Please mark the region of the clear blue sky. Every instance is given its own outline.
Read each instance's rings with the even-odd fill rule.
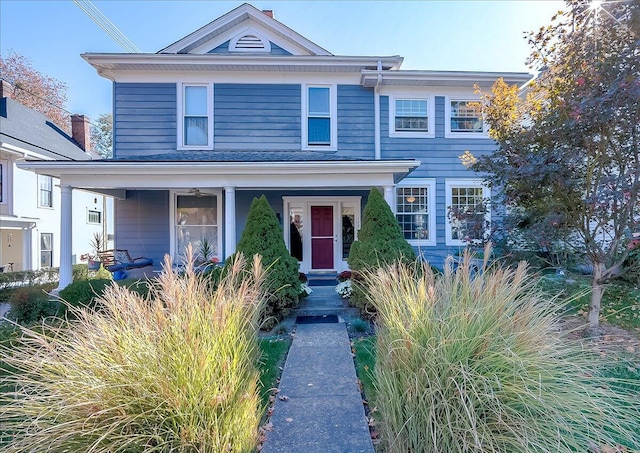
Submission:
[[[523,1],[508,0],[494,1],[275,1],[251,1],[258,9],[273,9],[276,19],[336,55],[365,55],[369,56],[400,55],[405,58],[402,69],[501,71],[530,72],[524,62],[530,51],[522,32],[536,30],[549,23],[552,15],[565,5],[562,1],[535,0]],[[99,76],[79,55],[86,52],[124,52],[117,44],[70,0],[0,0],[0,51],[3,57],[12,51],[29,58],[38,71],[68,83],[68,110],[95,118],[100,114],[111,112],[111,82]],[[155,52],[179,39],[243,3],[239,1],[141,1],[95,0],[94,5],[144,52]]]

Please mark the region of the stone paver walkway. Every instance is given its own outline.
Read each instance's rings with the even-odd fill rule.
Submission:
[[[374,453],[358,385],[348,336],[344,322],[331,324],[299,324],[285,364],[273,413],[270,420],[273,429],[266,433],[267,439],[262,449],[262,453]]]

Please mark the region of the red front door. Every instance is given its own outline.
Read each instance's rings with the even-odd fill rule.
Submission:
[[[311,206],[311,247],[312,251],[311,256],[312,258],[311,269],[334,269],[334,242],[333,219],[333,206]]]

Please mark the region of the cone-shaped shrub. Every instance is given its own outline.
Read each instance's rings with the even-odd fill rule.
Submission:
[[[12,439],[2,452],[175,452],[188,453],[247,452],[255,450],[261,409],[258,387],[259,374],[257,368],[259,357],[256,334],[264,299],[262,266],[256,259],[251,272],[245,269],[245,259],[240,255],[231,263],[216,292],[209,291],[210,285],[188,266],[184,275],[173,274],[170,259],[147,299],[114,284],[101,296],[101,311],[73,308],[77,319],[47,328],[44,334],[24,329],[18,347],[0,349],[2,359],[16,371],[0,379],[0,411],[1,429]]]
[[[636,451],[640,446],[640,406],[637,391],[621,395],[612,391],[611,381],[600,376],[596,365],[599,360],[560,335],[556,319],[557,304],[544,299],[531,283],[524,263],[515,270],[489,269],[472,273],[469,254],[454,273],[452,260],[446,263],[444,275],[436,276],[426,264],[418,273],[414,267],[396,264],[366,275],[372,302],[377,307],[379,323],[375,372],[376,404],[380,412],[382,438],[389,452],[547,452]]]
[[[283,231],[275,214],[264,195],[259,198],[254,198],[251,204],[246,225],[236,250],[248,257],[258,254],[262,256],[262,262],[267,271],[267,278],[266,283],[270,293],[265,311],[263,328],[267,329],[276,324],[278,320],[287,315],[290,309],[296,306],[301,289],[299,278],[299,265],[297,259],[291,256],[285,245],[283,237]]]
[[[352,297],[352,303],[366,313],[371,313],[374,309],[367,303],[366,288],[362,283],[357,281],[358,271],[366,270],[371,271],[395,262],[402,262],[409,263],[415,260],[415,252],[411,246],[405,239],[395,216],[377,188],[372,188],[369,194],[368,200],[363,213],[362,227],[358,232],[358,239],[352,245],[348,259],[349,268],[354,271],[356,283]]]

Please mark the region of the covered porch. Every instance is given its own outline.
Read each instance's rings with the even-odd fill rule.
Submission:
[[[60,290],[72,282],[71,228],[73,205],[71,196],[74,189],[86,189],[115,197],[115,248],[128,249],[132,256],[145,256],[154,260],[154,269],[159,270],[166,253],[178,261],[186,243],[196,244],[204,238],[212,242],[214,255],[221,260],[233,254],[245,224],[249,206],[253,197],[265,194],[279,219],[284,232],[284,240],[292,254],[298,258],[303,272],[344,270],[350,244],[355,239],[367,194],[371,187],[383,187],[385,199],[394,208],[396,184],[421,163],[415,160],[349,160],[312,153],[315,160],[276,160],[266,152],[257,154],[252,161],[213,160],[210,152],[207,159],[186,161],[162,156],[146,159],[109,160],[84,162],[54,161],[21,163],[22,168],[61,178]]]

